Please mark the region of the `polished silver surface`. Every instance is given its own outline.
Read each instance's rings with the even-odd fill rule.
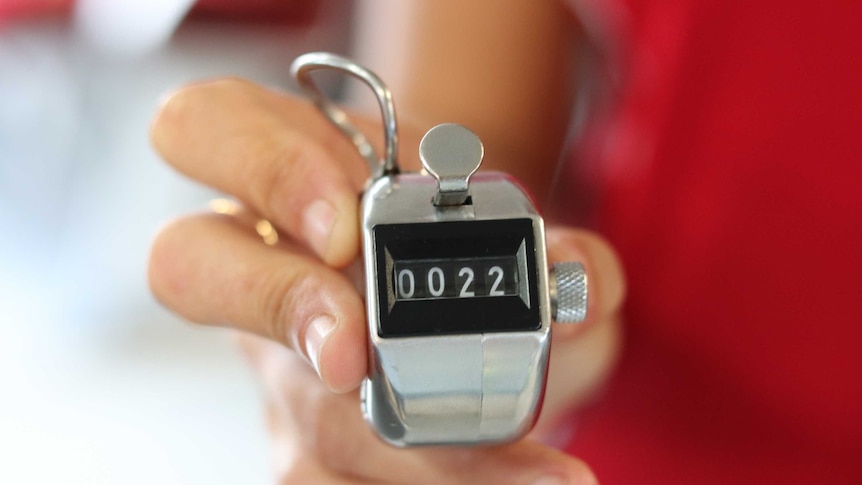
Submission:
[[[586,318],[588,295],[588,286],[587,277],[583,265],[577,262],[563,262],[553,264],[550,277],[550,291],[553,319],[559,323],[580,323]]]
[[[366,68],[346,58],[326,52],[312,52],[297,57],[291,65],[291,71],[300,86],[313,101],[321,112],[352,141],[359,152],[367,160],[372,178],[378,178],[384,175],[398,173],[399,169],[397,161],[398,147],[397,121],[391,93],[379,76]],[[366,136],[350,122],[346,113],[328,100],[312,78],[311,72],[322,69],[333,69],[350,75],[364,82],[373,90],[380,106],[384,130],[385,154],[380,158]]]
[[[433,204],[437,206],[451,206],[464,204],[469,194],[469,178],[479,168],[484,154],[484,147],[478,136],[464,126],[452,123],[436,125],[426,133],[419,144],[419,153],[422,165],[437,181],[438,189],[433,199]]]
[[[382,338],[378,334],[379,313],[377,291],[376,275],[366,271],[367,309],[370,340],[370,378],[364,382],[362,407],[367,420],[384,440],[396,446],[493,443],[515,440],[530,430],[538,416],[547,372],[551,318],[547,271],[540,270],[536,276],[542,326],[538,330],[479,334]],[[501,173],[481,172],[474,175],[470,187],[473,205],[439,208],[429,203],[437,189],[436,180],[415,173],[385,177],[373,183],[363,196],[362,215],[365,268],[376,268],[373,226],[383,224],[527,218],[533,219],[536,268],[548,268],[543,222],[528,198],[511,178]]]
[[[514,440],[529,432],[538,417],[545,387],[549,355],[552,306],[550,286],[553,282],[554,313],[560,321],[581,318],[586,310],[586,283],[582,267],[557,266],[557,279],[549,280],[543,221],[520,186],[506,174],[491,172],[475,174],[482,160],[484,148],[477,136],[462,126],[453,124],[438,125],[426,134],[419,147],[421,162],[431,177],[418,174],[399,174],[397,159],[397,126],[391,94],[376,74],[347,59],[329,53],[311,53],[298,57],[291,67],[294,76],[326,117],[350,139],[371,167],[371,179],[362,198],[361,213],[364,260],[366,271],[366,301],[369,341],[369,375],[361,389],[361,409],[367,421],[382,439],[396,446],[496,443]],[[534,251],[519,250],[519,273],[528,279],[535,277],[540,325],[537,330],[382,338],[379,334],[379,292],[393,292],[393,288],[378,288],[375,225],[462,221],[499,220],[529,218],[533,221]],[[380,104],[385,130],[386,155],[380,160],[365,136],[348,119],[345,113],[327,100],[309,74],[316,69],[335,69],[351,75],[371,86]],[[536,275],[527,273],[528,259],[535,258]],[[522,292],[521,297],[529,307],[530,296]]]

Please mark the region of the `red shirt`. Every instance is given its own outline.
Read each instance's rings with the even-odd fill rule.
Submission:
[[[621,75],[614,108],[598,119],[578,154],[587,182],[598,191],[597,225],[621,253],[630,280],[625,349],[617,372],[594,407],[578,414],[575,435],[567,449],[591,464],[603,484],[862,483],[862,180],[862,1],[805,2],[798,0],[600,0],[593,6],[603,14],[585,20],[611,19],[616,41],[612,59]],[[0,19],[57,8],[67,10],[71,0],[45,1],[0,0]],[[231,3],[213,0],[198,8],[231,9]]]
[[[578,415],[575,436],[567,449],[591,464],[603,484],[862,483],[862,1],[622,0],[596,6],[614,15],[622,55],[614,58],[622,74],[617,103],[578,154],[591,173],[583,174],[598,190],[597,225],[620,252],[629,278],[625,347],[618,371],[594,407]]]

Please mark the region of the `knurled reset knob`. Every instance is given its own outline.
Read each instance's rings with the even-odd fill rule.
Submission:
[[[549,283],[550,289],[552,317],[557,323],[580,323],[586,318],[588,287],[587,278],[582,264],[577,262],[563,262],[553,264],[550,273]]]

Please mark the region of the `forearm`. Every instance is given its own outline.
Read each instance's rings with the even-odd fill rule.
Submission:
[[[461,2],[430,0],[397,3],[374,0],[360,3],[355,56],[378,72],[392,88],[402,122],[416,126],[423,131],[438,123],[458,122],[475,131],[484,141],[486,152],[483,168],[503,170],[520,179],[541,203],[547,193],[565,137],[574,91],[573,66],[576,56],[577,29],[571,13],[556,0],[528,2],[500,2],[492,0]]]

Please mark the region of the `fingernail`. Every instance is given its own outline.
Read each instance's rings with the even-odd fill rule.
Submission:
[[[543,476],[532,482],[532,485],[567,485],[571,482],[565,478],[561,476],[557,475],[551,475],[547,476]]]
[[[319,358],[320,352],[327,337],[334,329],[336,325],[335,319],[328,315],[321,315],[314,318],[309,324],[305,333],[305,352],[319,376],[320,375]]]
[[[334,206],[324,199],[319,199],[311,203],[305,210],[303,217],[303,231],[308,241],[312,248],[318,255],[323,256],[327,248],[336,216],[336,212]]]

